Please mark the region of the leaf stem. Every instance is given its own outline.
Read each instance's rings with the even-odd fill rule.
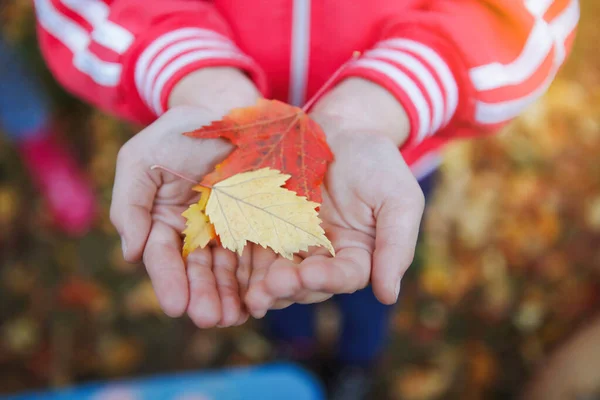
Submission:
[[[203,185],[193,179],[188,177],[173,170],[167,167],[160,165],[154,165],[149,168],[152,170],[159,169],[167,172],[173,175],[191,183],[198,185],[205,186]]]
[[[308,113],[308,111],[314,104],[324,93],[327,89],[328,90],[333,83],[348,65],[348,61],[340,66],[312,97],[308,100],[302,108],[303,113]],[[350,61],[357,59],[362,53],[358,51],[354,51]]]

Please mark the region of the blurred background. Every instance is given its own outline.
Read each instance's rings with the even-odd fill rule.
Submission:
[[[573,55],[547,95],[499,136],[452,145],[447,151],[434,196],[427,209],[424,240],[418,252],[418,262],[404,281],[400,304],[394,317],[392,350],[387,353],[382,380],[388,384],[390,399],[422,400],[437,399],[510,399],[526,393],[527,398],[554,399],[600,399],[600,320],[595,321],[600,302],[600,56],[596,47],[599,40],[600,3],[596,0],[581,0],[582,18]],[[88,183],[95,192],[99,215],[88,235],[75,239],[53,226],[52,216],[19,146],[4,133],[0,138],[0,394],[98,380],[144,376],[149,374],[261,363],[273,358],[273,347],[253,322],[237,328],[221,330],[197,330],[185,317],[174,321],[162,315],[142,265],[131,265],[123,262],[119,239],[108,218],[116,154],[122,144],[137,130],[75,101],[56,86],[43,65],[36,46],[32,8],[30,0],[3,0],[0,6],[2,40],[14,47],[34,74],[41,78],[45,93],[51,97],[52,125],[90,177]],[[335,312],[326,305],[320,311],[319,333],[325,349],[337,331]],[[0,84],[0,96],[9,100],[19,94]]]

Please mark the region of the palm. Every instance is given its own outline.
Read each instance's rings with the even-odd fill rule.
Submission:
[[[166,176],[169,173],[161,173],[164,177],[165,182],[158,188],[151,214],[154,223],[162,223],[174,230],[180,232],[184,229],[184,220],[181,215],[184,210],[199,199],[199,195],[192,190],[193,185],[191,183],[183,182],[179,179],[173,179]]]

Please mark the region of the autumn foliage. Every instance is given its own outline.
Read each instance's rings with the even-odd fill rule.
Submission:
[[[221,120],[185,135],[196,138],[225,138],[238,147],[210,174],[205,177],[201,183],[211,185],[235,174],[267,167],[291,176],[285,185],[286,188],[317,203],[321,202],[320,186],[322,182],[329,162],[333,161],[333,156],[328,146],[322,129],[300,109],[276,100],[259,99],[255,106],[233,110]]]
[[[294,252],[316,245],[326,246],[333,255],[333,247],[325,236],[316,211],[321,199],[320,185],[323,181],[327,166],[333,157],[321,128],[300,109],[275,100],[259,99],[255,106],[235,109],[220,120],[185,135],[195,138],[226,138],[238,147],[193,189],[201,193],[201,199],[182,214],[187,219],[183,252],[184,257],[196,248],[203,248],[217,235],[224,247],[241,254],[247,241],[267,247],[291,260]]]

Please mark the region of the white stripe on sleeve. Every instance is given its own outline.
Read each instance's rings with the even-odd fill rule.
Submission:
[[[240,59],[250,63],[250,59],[237,51],[225,50],[200,50],[187,53],[175,59],[166,66],[159,74],[154,83],[151,93],[151,101],[150,106],[156,115],[162,115],[165,111],[161,103],[161,98],[164,86],[168,81],[173,76],[179,71],[188,65],[198,61],[218,58],[235,59]]]
[[[400,38],[395,38],[380,42],[379,47],[386,46],[398,49],[405,50],[413,53],[425,62],[436,73],[440,80],[446,96],[446,114],[444,120],[449,122],[455,114],[458,104],[459,99],[458,88],[455,78],[450,68],[441,56],[431,48],[423,44],[413,40]]]
[[[412,79],[399,69],[384,61],[369,59],[360,59],[351,63],[349,68],[362,68],[374,70],[390,79],[395,84],[400,88],[405,91],[408,96],[414,104],[417,112],[419,123],[419,129],[417,133],[417,138],[420,143],[431,131],[431,119],[429,105],[424,96],[420,88],[414,83]]]
[[[553,81],[566,56],[565,40],[576,27],[579,20],[580,12],[579,5],[577,0],[572,0],[567,8],[549,24],[549,29],[552,34],[555,50],[552,70],[544,82],[533,92],[523,97],[508,101],[493,103],[488,103],[480,101],[476,103],[475,116],[476,121],[485,124],[495,124],[505,122],[519,115],[522,110],[534,102],[545,93]]]
[[[553,3],[554,0],[526,0],[525,5],[526,7],[534,16],[541,17],[544,15]]]
[[[94,41],[103,46],[119,54],[122,54],[129,49],[134,40],[133,34],[126,29],[112,21],[108,20],[109,12],[109,6],[101,0],[60,0],[64,5],[87,21],[93,28],[91,36]]]
[[[174,43],[186,39],[229,40],[229,39],[215,32],[209,30],[198,28],[182,28],[167,33],[154,40],[142,53],[138,59],[135,68],[134,76],[136,87],[142,98],[146,98],[143,95],[144,88],[143,83],[150,67],[150,64],[159,53],[164,49]]]
[[[155,57],[151,62],[147,71],[143,74],[142,89],[141,93],[143,99],[151,99],[152,87],[159,73],[170,61],[187,52],[205,49],[215,49],[237,51],[236,47],[229,41],[217,39],[202,39],[194,38],[180,41],[173,44],[166,48]]]
[[[120,82],[122,68],[121,64],[103,61],[89,51],[88,46],[90,41],[90,37],[87,31],[79,25],[59,12],[52,3],[51,0],[35,0],[35,8],[37,17],[40,24],[49,34],[53,36],[67,47],[73,54],[73,64],[78,70],[87,75],[98,84],[105,86],[115,86]]]
[[[547,23],[540,18],[536,23],[521,53],[513,62],[506,64],[497,62],[472,68],[469,72],[470,78],[476,90],[483,91],[497,89],[506,86],[519,84],[525,82],[535,74],[551,52],[554,43]]]
[[[443,94],[438,84],[433,76],[422,62],[408,53],[394,49],[384,48],[376,48],[376,49],[365,52],[364,57],[369,58],[378,59],[376,58],[387,60],[395,63],[405,68],[414,75],[425,90],[432,104],[432,112],[433,116],[432,121],[431,133],[435,133],[448,121],[444,121],[444,111],[445,107]]]

